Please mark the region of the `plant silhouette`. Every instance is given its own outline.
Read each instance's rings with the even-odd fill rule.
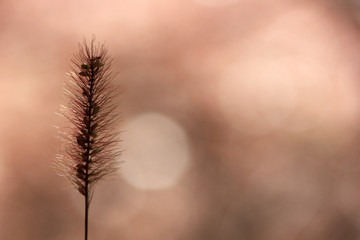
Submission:
[[[64,92],[66,100],[66,105],[60,107],[60,112],[68,121],[71,126],[60,129],[60,135],[63,142],[63,148],[61,153],[56,156],[56,167],[60,175],[66,177],[75,188],[84,196],[85,202],[85,240],[88,240],[88,229],[89,207],[94,191],[94,186],[98,181],[103,179],[115,172],[117,170],[121,153],[119,149],[119,133],[116,126],[119,121],[119,114],[117,110],[117,105],[115,100],[118,94],[118,89],[114,84],[114,75],[110,70],[112,60],[108,56],[107,49],[104,45],[96,44],[94,36],[90,44],[85,41],[79,46],[79,50],[74,56],[72,60],[72,71],[69,72],[69,77],[65,83],[64,88]]]

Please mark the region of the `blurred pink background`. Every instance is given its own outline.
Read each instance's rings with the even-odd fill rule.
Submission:
[[[90,239],[113,240],[296,240],[356,240],[360,239],[360,19],[360,0],[207,0],[57,1],[33,0],[8,1],[0,1],[0,172],[0,240],[71,240],[83,238],[83,199],[75,190],[69,189],[66,180],[58,177],[51,167],[54,155],[59,152],[55,126],[65,123],[55,113],[64,102],[62,98],[62,83],[70,66],[70,60],[79,43],[95,34],[98,41],[105,42],[114,60],[113,68],[124,91],[121,104],[124,119],[118,126],[124,133],[122,167],[115,179],[98,184],[90,210]]]

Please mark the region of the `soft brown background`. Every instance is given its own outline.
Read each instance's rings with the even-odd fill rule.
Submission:
[[[152,0],[92,1],[2,0],[0,4],[0,240],[71,240],[83,238],[83,200],[77,192],[67,188],[66,181],[55,174],[51,167],[53,157],[58,151],[55,126],[65,122],[55,114],[62,102],[62,82],[69,67],[69,60],[83,38],[90,39],[93,33],[101,43],[105,41],[114,60],[113,68],[124,91],[121,104],[124,120],[118,126],[124,133],[122,169],[114,179],[98,185],[90,211],[90,239],[113,240],[334,240],[360,240],[360,37],[359,32],[360,0]]]

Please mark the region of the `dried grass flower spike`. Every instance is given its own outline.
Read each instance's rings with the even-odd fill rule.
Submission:
[[[62,176],[65,176],[70,182],[85,198],[85,240],[88,238],[88,213],[89,207],[94,191],[94,185],[99,181],[113,173],[117,170],[120,155],[119,144],[119,133],[116,126],[119,119],[119,115],[117,109],[116,99],[118,94],[118,88],[114,86],[114,75],[110,70],[111,60],[108,56],[106,47],[95,43],[94,37],[90,44],[84,42],[72,59],[72,70],[69,74],[69,78],[65,83],[65,96],[67,105],[61,107],[61,114],[68,119],[70,126],[60,130],[64,146],[61,153],[57,158],[57,168]]]

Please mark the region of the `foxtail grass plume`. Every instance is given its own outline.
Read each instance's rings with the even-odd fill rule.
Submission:
[[[94,191],[94,185],[99,181],[114,173],[117,169],[120,155],[119,144],[119,133],[116,126],[119,120],[119,114],[117,110],[117,105],[115,100],[118,94],[118,88],[114,86],[114,75],[110,70],[111,64],[111,60],[108,55],[105,45],[95,44],[95,39],[94,37],[89,45],[86,41],[80,45],[77,53],[73,56],[72,63],[72,71],[70,72],[64,88],[66,101],[66,105],[61,107],[60,114],[68,119],[70,127],[60,129],[60,134],[64,144],[61,154],[57,155],[56,167],[61,176],[66,177],[70,182],[85,199],[85,240],[87,240],[88,230],[88,210]]]

